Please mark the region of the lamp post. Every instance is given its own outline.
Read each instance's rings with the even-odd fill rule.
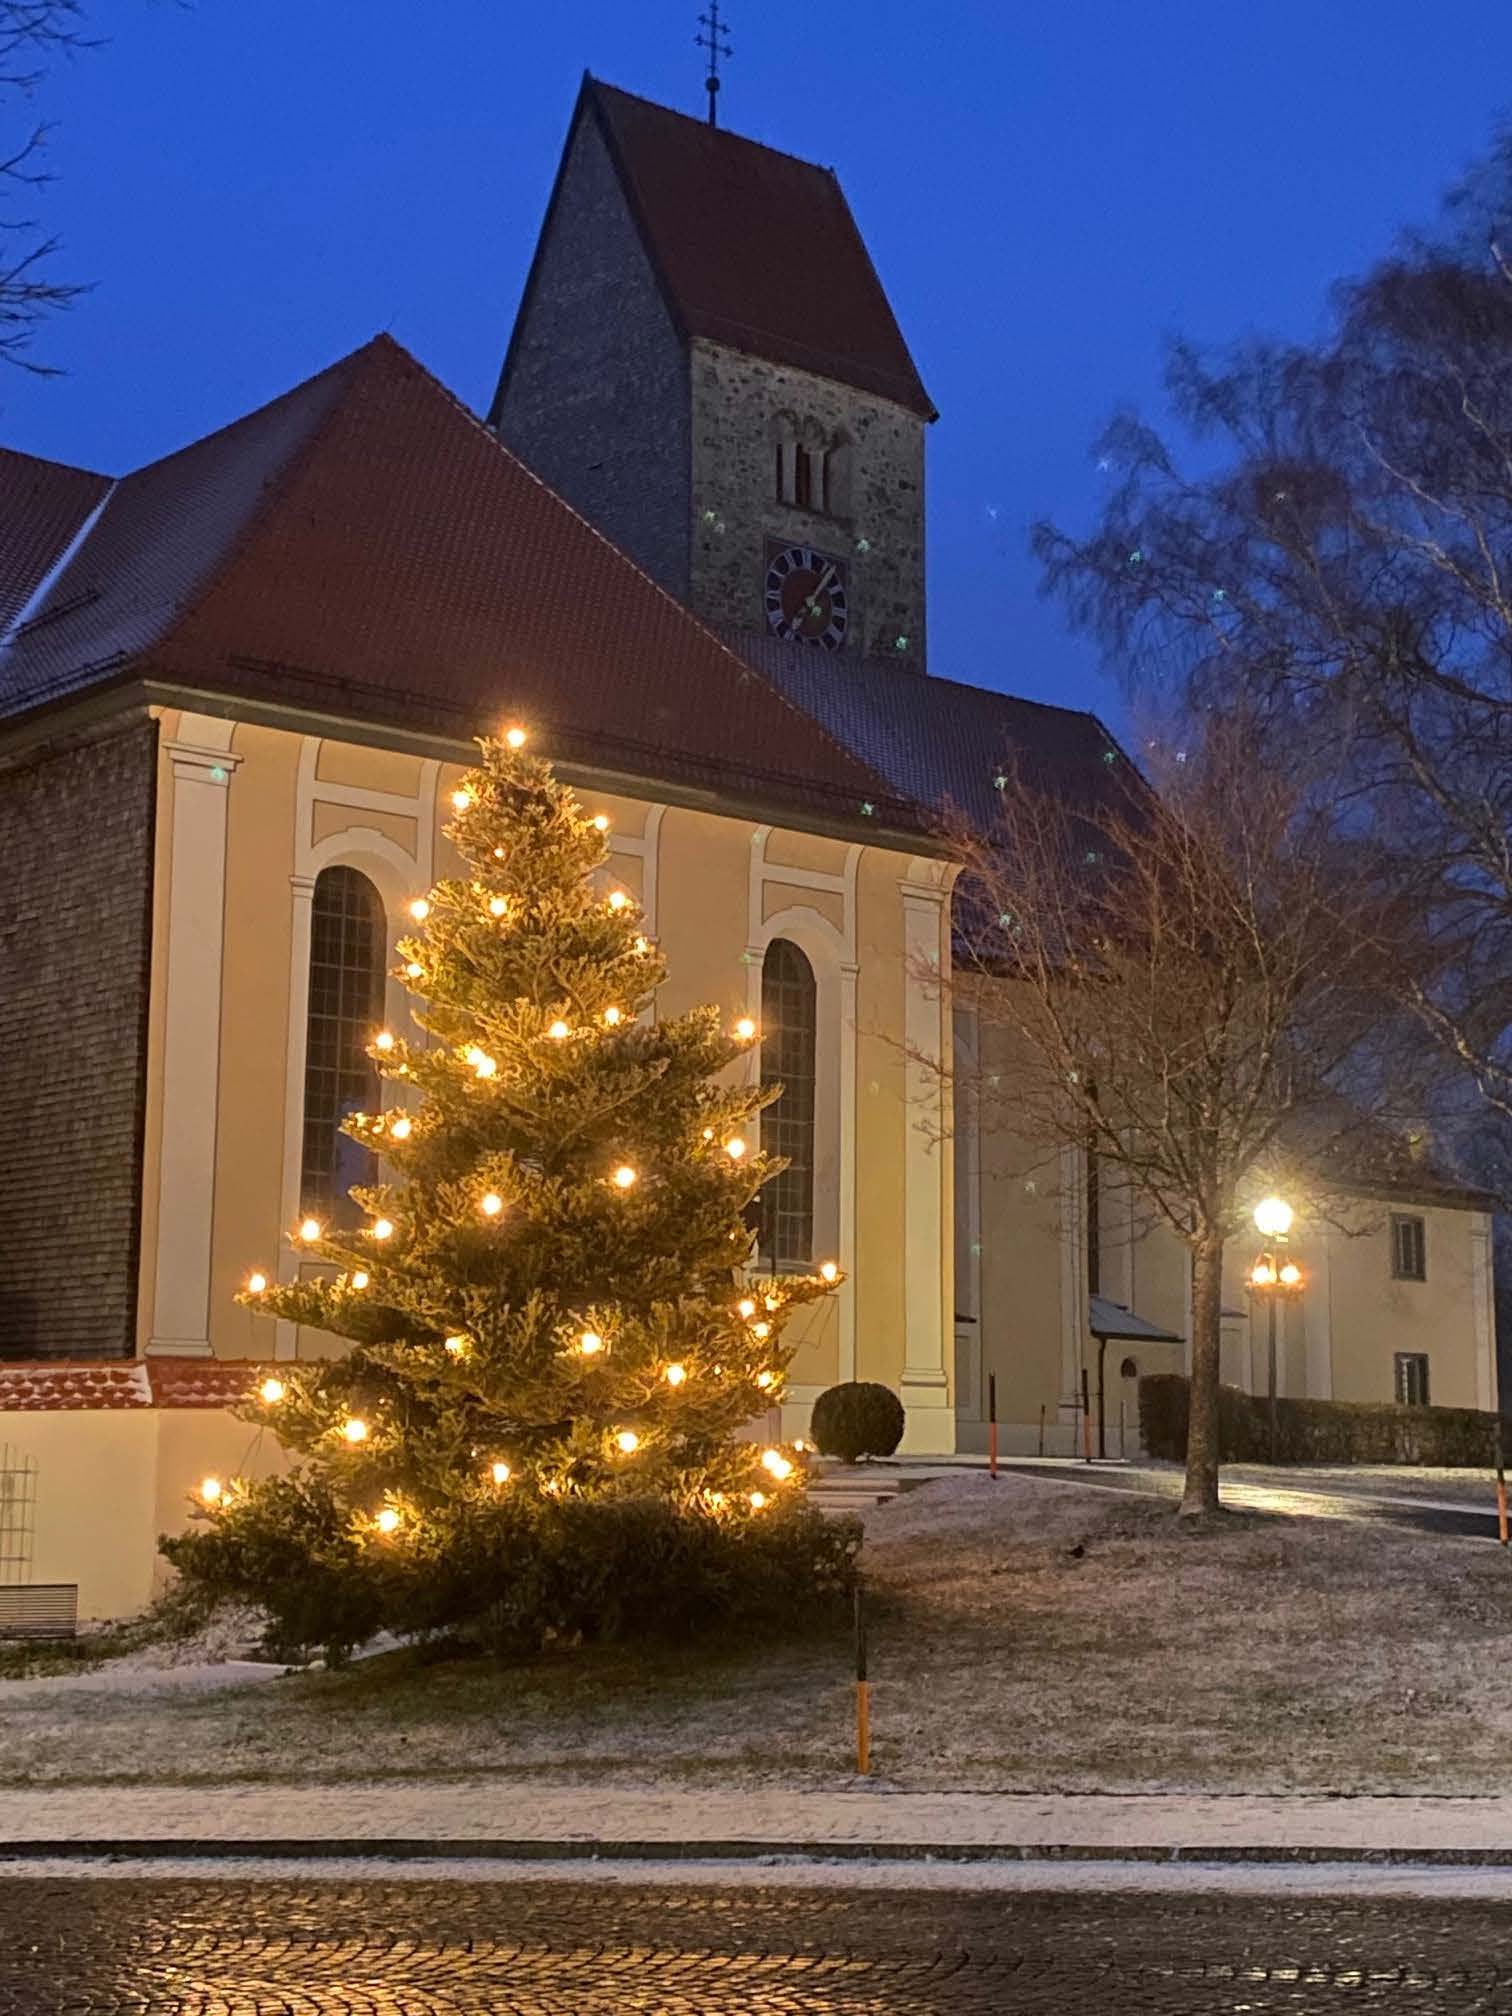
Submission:
[[[1278,1447],[1277,1360],[1277,1302],[1282,1295],[1298,1293],[1303,1285],[1303,1271],[1295,1261],[1281,1259],[1275,1249],[1284,1245],[1295,1215],[1289,1205],[1278,1196],[1268,1196],[1256,1206],[1253,1215],[1258,1232],[1273,1243],[1272,1250],[1261,1251],[1248,1274],[1251,1291],[1263,1297],[1267,1308],[1268,1364],[1268,1425],[1269,1461],[1276,1463]]]

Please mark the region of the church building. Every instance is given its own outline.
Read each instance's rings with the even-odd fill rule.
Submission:
[[[950,1000],[952,866],[938,828],[944,803],[988,821],[1009,760],[1071,794],[1095,789],[1112,742],[1097,719],[943,677],[927,663],[924,471],[933,406],[834,173],[588,79],[583,86],[492,404],[480,416],[381,336],[256,411],[140,470],[113,476],[0,450],[0,822],[7,858],[0,982],[5,1239],[0,1242],[0,1591],[76,1589],[80,1615],[121,1614],[148,1600],[160,1577],[155,1548],[204,1472],[255,1474],[281,1460],[273,1438],[232,1415],[265,1365],[340,1348],[234,1300],[252,1270],[293,1279],[300,1217],[340,1218],[374,1165],[338,1124],[372,1099],[371,1033],[412,1026],[393,960],[411,902],[456,865],[442,829],[474,736],[515,721],[611,828],[614,872],[665,952],[671,975],[653,1013],[711,1001],[761,1027],[749,1068],[785,1088],[762,1119],[762,1144],[789,1159],[762,1212],[760,1268],[840,1261],[844,1285],[807,1317],[781,1406],[781,1430],[801,1434],[816,1395],[838,1379],[880,1379],[904,1400],[907,1451],[941,1455],[984,1448],[989,1374],[1008,1450],[1082,1448],[1088,1394],[1106,1453],[1134,1452],[1136,1376],[1182,1366],[1190,1297],[1185,1257],[1067,1148],[1055,1180],[1027,1176],[1017,1144],[952,1108],[950,1059],[968,1083],[992,1038]],[[1488,1200],[1415,1163],[1391,1185],[1353,1200],[1357,1223],[1297,1227],[1309,1284],[1282,1326],[1283,1393],[1493,1404]],[[1258,1349],[1236,1254],[1223,1374],[1253,1386]]]

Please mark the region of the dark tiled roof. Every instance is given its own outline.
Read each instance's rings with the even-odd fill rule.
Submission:
[[[17,713],[128,670],[217,693],[462,737],[516,714],[537,730],[542,753],[573,763],[860,820],[867,801],[879,823],[918,824],[917,814],[864,762],[816,727],[540,482],[399,346],[382,337],[244,420],[118,482],[95,525],[22,632],[0,654],[0,712]]]
[[[85,470],[0,448],[0,636],[12,624],[110,486],[108,478]]]
[[[1126,761],[1106,728],[1093,715],[1019,699],[997,691],[918,674],[891,663],[765,637],[743,637],[732,630],[721,633],[769,681],[936,822],[952,810],[980,827],[994,824],[999,810],[997,779],[1009,775],[1068,804],[1092,809],[1100,802],[1116,765]]]
[[[834,172],[590,79],[578,104],[598,117],[674,315],[685,332],[776,363],[816,373],[896,402],[929,420],[936,416]],[[795,63],[807,61],[795,42]]]

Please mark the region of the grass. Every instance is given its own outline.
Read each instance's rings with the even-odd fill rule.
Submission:
[[[872,1654],[876,1770],[907,1788],[1512,1791],[1512,1704],[1501,1682],[1512,1656],[1512,1565],[1489,1544],[1357,1524],[1227,1513],[1207,1532],[1184,1531],[1167,1505],[1050,1482],[969,1473],[930,1484],[868,1514],[867,1575],[877,1603]],[[843,1632],[767,1645],[562,1652],[520,1668],[397,1652],[345,1673],[303,1675],[223,1692],[161,1695],[87,1682],[0,1690],[0,1782],[334,1781],[355,1777],[476,1777],[836,1785],[849,1777],[849,1645]]]

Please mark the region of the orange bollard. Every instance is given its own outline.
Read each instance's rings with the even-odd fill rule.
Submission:
[[[858,1574],[854,1602],[856,1677],[856,1738],[858,1775],[870,1775],[870,1737],[869,1692],[863,1582]]]

